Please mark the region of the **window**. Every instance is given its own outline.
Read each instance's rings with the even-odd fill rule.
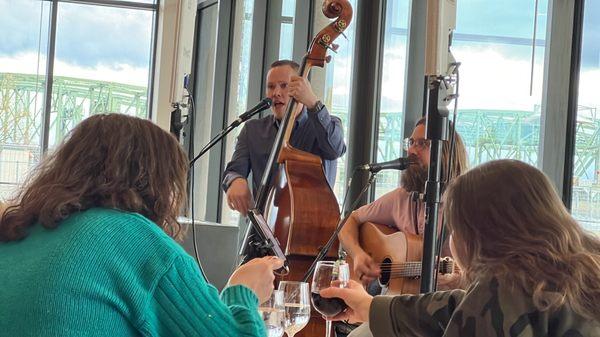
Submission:
[[[312,72],[312,79],[311,83],[315,92],[320,98],[331,114],[339,117],[342,121],[344,133],[344,141],[348,144],[349,111],[350,99],[350,88],[352,83],[352,79],[355,27],[356,22],[353,20],[344,32],[347,37],[339,36],[334,42],[339,45],[338,53],[329,53],[332,57],[332,61],[325,65],[325,69],[314,69]],[[347,153],[337,160],[337,169],[336,182],[334,188],[334,192],[340,204],[342,203],[346,187],[346,163]],[[322,8],[317,0],[315,8],[315,22],[313,29],[315,35],[331,21],[322,14]],[[353,17],[356,18],[356,0],[350,0],[354,12]]]
[[[281,24],[280,28],[279,51],[279,59],[285,59],[292,60],[293,58],[294,27],[294,21],[296,4],[296,0],[283,0],[282,3]]]
[[[18,184],[22,182],[30,168],[38,162],[41,154],[41,134],[45,94],[48,23],[50,19],[50,2],[30,0],[20,1],[0,0],[0,200],[9,198]]]
[[[148,81],[150,74],[153,12],[133,9],[92,6],[83,4],[61,3],[58,9],[51,123],[50,128],[50,147],[54,146],[78,123],[90,115],[107,112],[123,113],[140,117],[148,117],[147,104]]]
[[[600,99],[597,88],[597,80],[600,75],[600,18],[596,15],[600,10],[600,0],[586,0],[585,8],[582,43],[581,62],[576,130],[576,140],[573,173],[572,208],[572,214],[585,228],[600,235]]]
[[[232,49],[232,63],[229,99],[228,123],[232,122],[241,114],[247,110],[251,48],[251,44],[254,4],[254,0],[243,0],[236,8],[233,43],[237,47]],[[232,211],[227,205],[227,195],[223,193],[222,211],[221,222],[224,224],[237,225],[239,222],[240,214],[236,211]],[[231,159],[234,151],[235,140],[243,127],[239,127],[227,136],[225,155],[226,160]]]
[[[135,0],[135,2],[147,4],[156,4],[156,0]],[[131,2],[131,0],[117,0],[115,1],[122,2]]]
[[[379,121],[378,128],[376,162],[382,162],[392,160],[402,156],[403,122],[404,117],[403,113],[405,74],[407,47],[408,17],[410,13],[409,6],[409,0],[393,0],[387,2],[383,58]],[[374,193],[376,198],[398,187],[400,174],[395,169],[379,172]]]
[[[80,121],[91,114],[107,112],[126,113],[139,116],[148,116],[148,98],[152,52],[152,39],[156,7],[154,1],[136,2],[130,1],[123,7],[97,6],[91,1],[57,1],[57,21],[51,21],[52,2],[37,0],[12,1],[0,0],[0,199],[8,198],[29,171],[39,160],[41,153],[59,143],[68,131]],[[48,60],[54,65],[52,92],[45,92],[45,83],[48,76],[46,66]],[[45,58],[51,45],[55,45],[55,57],[51,61]],[[50,26],[56,28],[55,39],[48,39]],[[44,111],[46,96],[51,102],[51,111]],[[43,129],[49,129],[47,145],[42,138]],[[44,125],[45,114],[50,114],[50,125]]]
[[[453,52],[456,60],[462,63],[460,70],[460,89],[458,105],[457,130],[464,139],[472,166],[494,159],[507,158],[519,159],[534,165],[537,165],[540,137],[540,120],[546,25],[548,0],[540,0],[536,12],[535,1],[512,0],[501,2],[492,2],[485,0],[462,0],[457,3],[457,26],[453,41]]]

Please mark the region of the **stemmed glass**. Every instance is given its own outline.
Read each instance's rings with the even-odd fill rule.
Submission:
[[[285,331],[288,337],[292,337],[301,330],[308,324],[310,317],[310,308],[308,283],[304,282],[282,281],[279,284],[279,290],[283,291],[285,319]]]
[[[261,315],[266,327],[268,337],[283,337],[285,320],[284,313],[284,293],[280,290],[274,290],[270,298],[259,306],[258,310]]]
[[[336,316],[347,308],[347,306],[344,301],[338,298],[323,298],[319,295],[321,290],[332,287],[338,287],[343,288],[347,285],[349,278],[349,268],[347,263],[343,261],[319,261],[316,266],[311,287],[311,296],[313,305],[318,312],[322,314],[325,318],[330,318]],[[331,321],[326,319],[326,337],[330,337],[331,333]]]

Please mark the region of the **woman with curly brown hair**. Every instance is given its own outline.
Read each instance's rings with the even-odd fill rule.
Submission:
[[[374,336],[565,336],[600,336],[600,240],[592,234],[585,232],[566,210],[548,178],[536,168],[516,160],[498,160],[481,165],[456,178],[446,191],[444,213],[451,231],[451,247],[454,257],[463,270],[468,289],[436,292],[431,294],[369,297],[355,281],[347,289],[331,288],[321,292],[322,297],[341,297],[351,308],[336,319],[351,318],[369,322]]]
[[[173,239],[181,237],[181,228],[175,219],[185,200],[188,161],[176,140],[169,134],[147,120],[117,114],[93,115],[80,123],[57,149],[41,162],[17,198],[12,200],[0,220],[0,335],[15,336],[260,336],[265,334],[263,323],[257,312],[257,303],[269,296],[273,286],[273,269],[281,267],[281,261],[269,258],[255,260],[237,270],[220,296],[215,288],[206,283],[196,263]]]

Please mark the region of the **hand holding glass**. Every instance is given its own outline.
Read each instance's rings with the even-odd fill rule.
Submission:
[[[338,287],[342,288],[346,287],[349,277],[349,269],[348,264],[343,261],[321,261],[317,263],[311,287],[311,295],[313,305],[317,311],[327,318],[333,317],[344,311],[347,307],[343,300],[336,298],[323,298],[319,295],[321,290],[332,287]],[[326,337],[330,337],[331,327],[331,320],[326,320]]]

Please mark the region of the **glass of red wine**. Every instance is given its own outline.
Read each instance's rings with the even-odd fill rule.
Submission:
[[[346,261],[321,261],[317,263],[313,277],[311,288],[311,298],[314,308],[326,318],[330,318],[339,314],[345,310],[347,306],[343,300],[339,298],[323,298],[319,295],[321,290],[332,287],[338,287],[343,288],[347,285],[349,278],[349,268]],[[331,329],[331,321],[326,319],[326,337],[330,337]]]

